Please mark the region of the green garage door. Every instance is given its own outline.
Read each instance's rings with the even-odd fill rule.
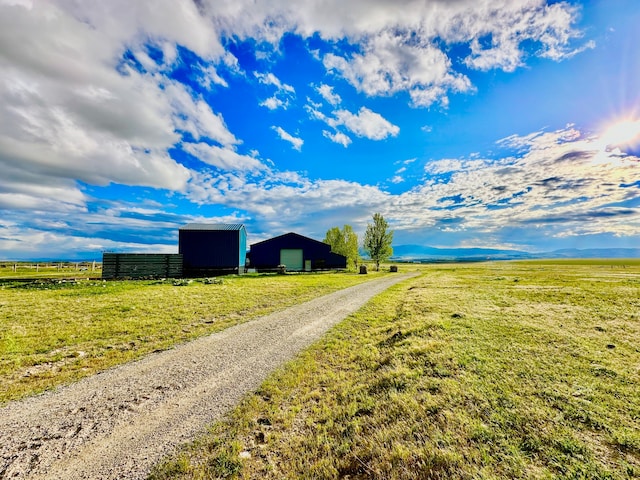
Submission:
[[[281,249],[280,254],[280,264],[286,265],[287,270],[294,271],[299,271],[303,270],[303,249]]]

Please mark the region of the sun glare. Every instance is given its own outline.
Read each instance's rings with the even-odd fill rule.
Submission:
[[[601,136],[601,141],[607,149],[626,146],[634,146],[640,143],[640,120],[636,119],[628,120],[619,121],[608,127]]]

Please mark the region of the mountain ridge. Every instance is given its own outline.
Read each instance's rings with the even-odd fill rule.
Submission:
[[[469,248],[444,248],[407,244],[393,247],[394,253],[391,259],[403,260],[472,259],[480,260],[515,259],[575,258],[640,258],[640,248],[616,248],[562,249],[545,252],[529,252],[518,250],[473,247]]]

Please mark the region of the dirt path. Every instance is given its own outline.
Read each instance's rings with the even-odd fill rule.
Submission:
[[[209,424],[217,420],[247,393],[257,388],[272,370],[321,337],[326,330],[357,310],[372,297],[394,284],[416,274],[400,274],[366,282],[228,329],[224,331],[104,372],[53,392],[9,404],[0,410],[0,478],[69,479],[144,479],[153,465],[176,447],[190,440]]]

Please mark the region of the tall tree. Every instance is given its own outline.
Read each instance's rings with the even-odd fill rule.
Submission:
[[[330,245],[332,252],[344,255],[347,259],[347,266],[353,265],[356,270],[360,259],[358,251],[358,238],[352,227],[349,225],[344,225],[342,229],[335,227],[328,230],[325,237],[324,242]]]
[[[388,229],[388,224],[384,218],[380,213],[373,214],[373,224],[368,224],[365,234],[364,241],[364,248],[376,265],[376,270],[379,270],[379,265],[390,257],[393,253],[392,245],[393,237],[393,231]]]

